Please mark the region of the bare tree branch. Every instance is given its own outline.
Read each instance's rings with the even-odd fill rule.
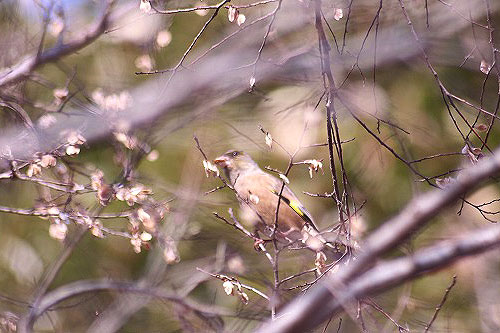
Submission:
[[[30,56],[0,73],[0,87],[18,82],[20,80],[28,76],[37,68],[44,64],[56,61],[61,58],[77,51],[89,45],[105,32],[109,24],[109,17],[113,0],[106,0],[101,16],[93,27],[77,38],[65,43],[56,44],[54,47]]]
[[[363,251],[359,253],[357,259],[322,284],[314,287],[302,298],[293,302],[281,311],[287,315],[279,318],[272,324],[264,325],[259,331],[264,332],[291,332],[293,328],[303,330],[314,327],[324,321],[334,312],[334,308],[329,306],[331,299],[330,289],[336,290],[336,286],[350,285],[350,281],[367,269],[376,259],[389,250],[394,248],[403,242],[415,232],[421,228],[445,208],[457,200],[466,192],[474,188],[480,183],[500,172],[500,150],[496,150],[496,154],[482,160],[475,166],[463,171],[456,181],[443,190],[433,190],[412,200],[399,214],[389,220],[367,237],[362,246]],[[483,251],[496,244],[496,239],[492,239],[490,244],[478,250],[473,246],[470,254]],[[445,259],[446,263],[461,255],[460,252]],[[484,232],[477,237],[484,237]]]
[[[148,286],[142,286],[136,282],[124,282],[104,280],[81,280],[76,282],[70,283],[55,289],[43,296],[39,305],[33,308],[33,320],[39,317],[45,312],[56,305],[70,298],[78,296],[87,293],[110,291],[114,291],[138,294],[169,301],[183,305],[193,310],[203,313],[214,315],[230,315],[231,312],[217,308],[212,305],[204,305],[200,304],[174,292],[160,288],[156,288]]]

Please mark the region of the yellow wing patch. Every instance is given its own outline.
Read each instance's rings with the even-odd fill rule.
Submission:
[[[302,206],[299,202],[292,200],[289,199],[281,195],[281,199],[295,212],[306,222],[311,225],[314,229],[317,229],[314,223],[308,214],[307,214],[303,211]],[[278,196],[279,196],[279,193],[274,190],[271,190],[271,192]]]
[[[292,201],[288,200],[288,205],[298,214],[302,217],[306,216],[305,215],[301,209],[300,206],[300,204],[294,201]]]

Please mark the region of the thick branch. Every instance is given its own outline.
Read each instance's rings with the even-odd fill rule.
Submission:
[[[340,271],[333,277],[329,278],[326,283],[318,285],[311,289],[307,295],[293,302],[282,311],[284,315],[271,324],[263,326],[260,332],[290,332],[300,328],[299,331],[306,330],[315,326],[328,319],[335,310],[330,290],[342,290],[347,285],[350,291],[349,282],[362,273],[379,257],[384,253],[400,245],[416,231],[421,228],[444,209],[462,196],[465,192],[469,191],[490,177],[500,172],[500,150],[496,150],[494,155],[484,159],[475,166],[463,171],[456,181],[443,190],[437,189],[429,192],[414,199],[397,215],[385,223],[368,237],[362,246],[363,252],[359,254],[356,261],[352,261],[351,265]],[[488,246],[474,252],[466,252],[470,254],[486,250]],[[452,257],[444,261],[447,263],[456,258]],[[404,279],[402,278],[394,282],[401,283]],[[487,239],[495,244],[496,240]],[[479,237],[488,236],[481,233]]]
[[[341,291],[335,299],[332,298],[327,307],[335,314],[340,313],[345,305],[345,301],[354,298],[358,299],[384,292],[409,280],[414,279],[424,274],[447,266],[464,257],[482,253],[500,245],[500,227],[496,226],[492,226],[469,234],[458,240],[452,241],[443,241],[438,244],[419,251],[413,255],[400,258],[378,265],[350,283],[347,289]]]

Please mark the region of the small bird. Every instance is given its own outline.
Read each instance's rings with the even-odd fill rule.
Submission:
[[[249,155],[242,151],[231,150],[212,161],[222,167],[231,185],[234,189],[241,208],[240,217],[254,227],[258,235],[259,231],[271,238],[275,223],[277,206],[283,184],[282,180],[263,171]],[[281,194],[281,202],[279,207],[277,224],[278,228],[275,234],[276,239],[282,243],[288,243],[300,240],[313,250],[317,252],[322,250],[326,246],[332,247],[319,235],[319,231],[310,214],[289,187],[285,185]]]

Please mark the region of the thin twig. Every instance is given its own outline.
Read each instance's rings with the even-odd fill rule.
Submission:
[[[238,280],[236,278],[227,276],[222,274],[217,274],[211,273],[202,269],[198,267],[196,269],[213,277],[223,281],[234,281],[238,283],[241,287],[251,291],[265,299],[269,301],[270,299],[266,294],[251,286],[242,283]]]
[[[446,288],[445,292],[441,301],[435,309],[435,311],[431,319],[427,325],[425,327],[424,333],[427,333],[431,327],[433,323],[437,317],[444,304],[446,301],[451,290],[455,285],[457,280],[457,276],[455,275],[454,274],[451,284]]]
[[[53,62],[63,57],[73,53],[85,47],[95,41],[100,36],[103,34],[109,25],[109,16],[113,0],[108,0],[105,5],[101,15],[94,27],[93,27],[80,36],[66,43],[59,43],[54,47],[31,56],[26,59],[7,69],[0,72],[0,87],[18,82],[20,80],[28,76],[37,68],[47,63]]]

